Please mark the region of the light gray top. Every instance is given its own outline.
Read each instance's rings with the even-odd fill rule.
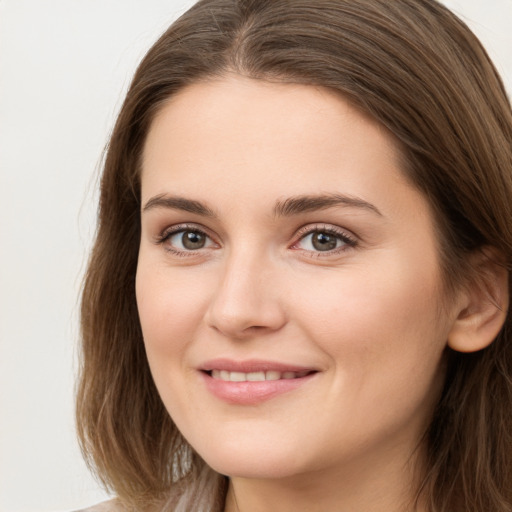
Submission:
[[[85,509],[81,509],[74,512],[123,512],[122,507],[117,503],[115,499],[105,501],[87,508]]]

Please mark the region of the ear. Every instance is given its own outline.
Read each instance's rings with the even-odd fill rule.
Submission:
[[[485,247],[472,254],[470,264],[472,277],[461,291],[461,308],[448,336],[448,346],[457,352],[473,352],[483,349],[492,343],[500,331],[506,319],[509,303],[508,272],[499,251],[491,247]]]

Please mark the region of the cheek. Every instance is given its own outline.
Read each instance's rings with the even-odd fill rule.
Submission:
[[[435,257],[410,259],[405,263],[395,254],[390,253],[388,258],[381,258],[382,265],[346,268],[336,276],[307,283],[308,294],[303,294],[294,316],[300,321],[303,328],[331,358],[334,365],[341,369],[342,375],[364,386],[369,385],[399,387],[414,380],[420,386],[428,386],[436,374],[448,333],[449,321],[441,316],[439,304],[441,299],[439,274]]]
[[[322,435],[341,436],[338,426],[347,423],[354,429],[351,438],[354,446],[368,438],[382,439],[383,434],[401,431],[406,425],[414,437],[420,433],[428,422],[443,382],[443,367],[441,363],[445,345],[447,323],[440,321],[438,309],[439,296],[437,273],[424,270],[433,267],[421,266],[408,269],[395,260],[394,265],[388,265],[384,274],[379,267],[374,273],[367,266],[364,273],[352,268],[339,278],[308,283],[308,300],[301,301],[302,306],[294,316],[300,320],[302,329],[330,359],[332,368],[331,393],[326,393],[323,403],[326,413],[322,422],[330,428]]]
[[[160,268],[140,259],[136,280],[136,293],[139,316],[143,334],[146,353],[152,376],[161,397],[168,411],[172,411],[172,419],[178,424],[188,424],[186,419],[190,415],[199,414],[192,400],[188,396],[186,381],[189,371],[186,365],[188,347],[197,336],[197,332],[200,328],[207,289],[204,280],[186,273],[174,272],[167,267]]]
[[[204,309],[208,289],[204,280],[189,273],[172,272],[168,267],[159,271],[143,263],[138,268],[136,279],[136,293],[139,315],[147,352],[150,361],[156,357],[174,357],[186,348],[187,340],[192,338],[195,331],[199,328]]]

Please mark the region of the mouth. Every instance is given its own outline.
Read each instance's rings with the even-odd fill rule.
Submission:
[[[208,390],[217,398],[230,404],[245,405],[254,405],[291,391],[295,390],[311,381],[320,372],[316,369],[279,363],[255,360],[242,362],[237,362],[223,359],[209,362],[205,364],[199,369]]]
[[[256,382],[271,381],[295,379],[301,378],[316,372],[313,370],[306,370],[297,372],[293,371],[286,371],[282,372],[274,370],[247,372],[248,373],[236,371],[220,370],[217,369],[205,372],[214,379],[229,382]]]

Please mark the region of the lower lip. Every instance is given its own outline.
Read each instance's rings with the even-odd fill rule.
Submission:
[[[317,373],[312,373],[302,377],[291,379],[285,379],[262,381],[252,381],[234,382],[215,379],[205,372],[200,372],[209,391],[218,398],[231,404],[247,405],[251,405],[263,402],[282,394],[294,390],[310,381]]]

